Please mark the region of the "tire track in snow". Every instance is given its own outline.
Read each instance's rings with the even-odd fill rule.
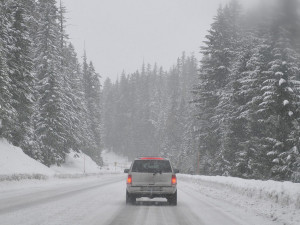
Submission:
[[[144,201],[144,199],[138,201],[133,205],[126,205],[119,210],[114,216],[114,219],[107,224],[108,225],[162,225],[196,225],[201,225],[203,224],[199,218],[192,212],[188,210],[187,204],[182,204],[179,202],[177,206],[173,206],[169,205],[166,201],[156,200],[157,199]]]
[[[70,197],[74,195],[80,194],[84,192],[114,183],[119,180],[115,179],[111,179],[108,181],[102,182],[98,184],[85,187],[80,186],[75,188],[75,190],[74,187],[63,187],[63,189],[57,188],[58,189],[44,191],[33,193],[28,194],[24,196],[20,196],[1,200],[0,211],[0,215],[14,211],[21,210],[30,207],[45,203],[47,203],[59,200]],[[69,188],[73,189],[73,190],[69,190]]]

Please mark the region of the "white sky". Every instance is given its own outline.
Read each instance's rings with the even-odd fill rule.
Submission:
[[[88,59],[93,61],[96,70],[102,77],[102,83],[107,76],[114,80],[121,74],[124,69],[126,73],[131,73],[140,68],[143,62],[152,64],[156,63],[167,69],[175,63],[177,58],[184,51],[188,54],[193,52],[197,58],[200,58],[198,53],[201,45],[220,4],[224,4],[230,0],[61,0],[67,9],[67,31],[79,57],[83,56],[84,41],[86,48]],[[239,0],[248,5],[260,0]]]

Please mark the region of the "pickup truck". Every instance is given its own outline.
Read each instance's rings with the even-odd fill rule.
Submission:
[[[128,174],[127,178],[126,199],[126,204],[132,204],[136,202],[136,198],[145,197],[151,198],[161,197],[166,198],[170,205],[177,205],[177,181],[176,174],[180,171],[173,169],[169,160],[161,157],[141,157],[134,160],[131,165],[130,169],[125,169],[124,172]]]

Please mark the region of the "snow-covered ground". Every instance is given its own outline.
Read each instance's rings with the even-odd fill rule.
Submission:
[[[88,173],[86,174],[95,173],[99,173],[100,171],[100,167],[88,156],[82,153],[78,153],[72,151],[66,156],[65,163],[60,166],[55,165],[51,166],[51,169],[57,174],[77,174]]]
[[[10,144],[4,139],[0,139],[0,178],[4,179],[4,177],[13,177],[14,175],[21,174],[25,175],[42,174],[48,176],[54,175],[55,172],[51,169],[42,164],[23,153],[22,149],[21,149]]]
[[[105,170],[109,170],[117,172],[123,172],[125,168],[129,168],[131,163],[128,159],[128,157],[121,156],[116,154],[113,152],[106,150],[105,149],[102,153],[102,154],[104,165],[102,169]]]
[[[0,205],[0,221],[7,221],[2,224],[24,224],[24,220],[29,224],[98,224],[98,219],[103,218],[103,224],[127,224],[131,221],[137,223],[148,220],[153,224],[159,224],[163,221],[173,221],[172,224],[252,224],[257,225],[275,224],[296,225],[300,224],[300,184],[285,182],[249,180],[227,177],[214,177],[178,174],[178,206],[174,208],[165,208],[167,202],[153,199],[153,204],[145,203],[146,207],[129,208],[124,206],[125,175],[122,173],[124,169],[129,167],[130,163],[127,158],[108,151],[103,151],[102,155],[105,165],[101,168],[86,155],[72,152],[67,156],[66,161],[61,167],[53,166],[49,168],[25,155],[21,149],[11,145],[3,139],[0,142],[0,202],[5,203]],[[55,208],[56,200],[61,203],[60,208]],[[84,216],[94,211],[91,219]],[[78,202],[83,202],[74,208],[69,208]],[[41,215],[41,218],[29,216],[32,214]],[[136,215],[137,219],[133,221],[134,218],[127,215]],[[163,206],[160,208],[154,208],[150,206]],[[154,218],[147,218],[151,214]]]
[[[1,190],[2,185],[0,181],[0,225],[53,225],[64,224],[83,225],[87,224],[92,225],[159,225],[171,224],[174,225],[284,225],[298,225],[297,213],[293,217],[272,217],[264,212],[260,212],[261,202],[254,202],[254,204],[245,196],[234,193],[234,189],[215,185],[213,181],[208,184],[203,180],[196,179],[192,176],[179,175],[178,184],[178,204],[176,207],[168,205],[167,201],[162,198],[157,198],[150,200],[146,198],[140,198],[135,205],[125,205],[126,176],[123,174],[113,173],[87,177],[83,177],[79,179],[56,179],[29,181],[24,180],[17,182],[13,181],[15,189],[10,184]],[[284,213],[286,209],[283,207],[277,214]],[[266,206],[267,200],[262,199],[263,206]]]
[[[129,164],[127,157],[123,157],[116,154],[110,151],[104,150],[101,155],[104,163],[103,167],[99,167],[90,157],[82,153],[72,152],[69,153],[66,158],[65,163],[60,166],[55,165],[50,167],[56,172],[54,173],[62,175],[67,174],[80,174],[84,173],[86,174],[109,173],[115,173],[113,172],[119,173],[124,171],[124,168],[127,168]]]
[[[266,217],[275,222],[276,221],[282,224],[291,224],[296,225],[300,224],[300,183],[270,181],[248,180],[239,178],[215,176],[184,175],[183,175],[179,175],[177,179],[184,181],[186,185],[196,191],[212,198],[229,202],[240,207],[253,210],[258,214]]]
[[[65,163],[60,166],[53,165],[50,168],[35,160],[26,155],[21,149],[10,144],[4,139],[0,139],[0,181],[30,179],[44,179],[52,177],[66,178],[100,174],[107,173],[120,173],[131,164],[126,157],[122,157],[112,152],[106,150],[102,152],[103,162],[104,160],[104,166],[100,167],[88,156],[82,153],[70,152],[66,157]]]

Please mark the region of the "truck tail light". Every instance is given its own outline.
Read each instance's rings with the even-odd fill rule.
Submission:
[[[132,176],[130,175],[128,175],[127,182],[127,184],[132,184]]]
[[[164,160],[164,158],[160,157],[140,157],[141,160]]]
[[[173,185],[177,184],[177,180],[176,175],[172,175],[171,185],[172,184]]]

